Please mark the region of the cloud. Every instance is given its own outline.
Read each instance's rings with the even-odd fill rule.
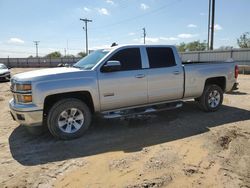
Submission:
[[[175,41],[180,39],[176,37],[161,37],[158,39],[166,41]]]
[[[155,38],[151,37],[153,38],[147,37],[145,39],[146,43],[155,43],[159,42],[159,38]],[[144,41],[144,39],[142,38],[139,39],[137,38],[132,40],[137,43],[140,42],[138,43],[143,43]]]
[[[189,39],[199,36],[199,34],[191,34],[187,33],[183,33],[176,36],[168,37],[146,37],[146,43],[161,43],[163,44],[167,42],[167,43],[171,43],[170,44],[183,39]],[[137,42],[142,43],[143,43],[143,38],[135,38],[137,39],[133,39],[133,41],[139,43]]]
[[[188,39],[193,38],[197,36],[196,34],[192,34],[182,33],[184,34],[180,34],[179,33],[178,38],[184,39]]]
[[[149,9],[149,6],[143,3],[142,4],[141,2],[140,7],[142,10],[146,10]]]
[[[147,37],[145,38],[146,42],[155,43],[159,42],[160,39],[158,38],[153,38]]]
[[[8,43],[13,44],[23,44],[24,42],[22,39],[18,38],[10,38],[8,41]]]
[[[219,24],[215,24],[214,27],[215,31],[218,31],[223,29]]]
[[[130,36],[133,36],[137,33],[131,32],[127,34]]]
[[[110,45],[105,44],[103,45],[91,47],[91,50],[103,49],[110,48],[112,46]]]
[[[97,9],[99,13],[99,14],[104,15],[110,15],[109,11],[105,8],[99,8]]]
[[[145,39],[146,43],[161,43],[167,41],[176,41],[180,39],[176,37],[146,37]],[[143,41],[143,38],[139,38],[141,39],[134,39],[135,42],[138,42],[143,43],[144,39]]]
[[[110,0],[106,0],[106,3],[113,5],[114,5],[114,1]]]
[[[197,25],[193,24],[188,24],[187,27],[190,28],[197,28]]]
[[[92,11],[91,10],[90,8],[86,7],[85,8],[84,6],[83,11],[88,12]]]

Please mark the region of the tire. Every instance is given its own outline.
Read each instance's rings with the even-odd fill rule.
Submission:
[[[206,86],[205,87],[202,96],[198,98],[199,105],[201,109],[207,112],[212,112],[217,111],[220,107],[223,101],[223,90],[217,85],[208,85]]]
[[[53,105],[51,109],[49,111],[47,121],[48,128],[52,135],[59,139],[68,140],[78,138],[82,136],[88,129],[91,123],[91,116],[92,116],[88,106],[86,104],[79,100],[74,98],[67,98],[69,99],[64,99],[59,101]]]
[[[47,132],[47,130],[46,126],[35,126],[33,127],[25,126],[26,130],[32,135],[37,136],[41,135],[46,132]]]

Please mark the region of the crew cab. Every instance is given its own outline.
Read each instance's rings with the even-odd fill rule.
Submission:
[[[61,139],[72,139],[82,136],[90,126],[93,114],[99,114],[106,118],[115,118],[181,107],[183,100],[191,99],[195,99],[203,110],[209,112],[213,112],[219,109],[223,101],[223,93],[231,90],[236,83],[238,72],[238,68],[234,61],[208,63],[204,62],[198,63],[182,63],[175,46],[165,45],[126,45],[107,49],[96,50],[89,55],[82,59],[71,67],[65,67],[44,69],[32,71],[14,75],[11,80],[11,89],[13,96],[9,103],[12,118],[29,129],[36,129],[47,126],[52,135]]]

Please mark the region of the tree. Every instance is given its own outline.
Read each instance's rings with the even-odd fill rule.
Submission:
[[[177,46],[178,51],[181,52],[185,52],[186,50],[186,44],[183,42],[178,45]]]
[[[201,42],[198,40],[199,41],[194,41],[189,43],[186,45],[186,49],[189,51],[202,51],[206,50],[207,43],[206,42],[206,41]]]
[[[45,56],[45,57],[50,58],[61,58],[62,56],[62,55],[59,51],[55,51],[55,52],[50,53]]]
[[[69,54],[63,57],[67,58],[72,58],[76,57],[72,54]]]
[[[237,39],[238,46],[241,48],[250,48],[250,38],[249,34],[250,34],[249,32],[246,32],[242,34],[239,39]]]
[[[189,43],[185,43],[183,42],[178,45],[177,48],[179,52],[192,51],[202,51],[206,50],[207,43],[206,42],[206,41],[201,42],[198,40],[196,41],[194,41]]]
[[[84,52],[79,52],[77,55],[77,56],[82,58],[86,56],[86,53]]]

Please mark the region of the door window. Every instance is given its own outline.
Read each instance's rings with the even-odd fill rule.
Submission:
[[[133,70],[137,70],[142,68],[141,58],[140,53],[140,49],[138,48],[129,48],[127,49],[123,49],[114,54],[108,61],[113,60],[120,61],[121,65],[121,71]]]
[[[174,66],[176,65],[174,55],[172,49],[168,47],[149,47],[145,49],[147,50],[147,51],[150,68],[154,68],[169,67]]]

